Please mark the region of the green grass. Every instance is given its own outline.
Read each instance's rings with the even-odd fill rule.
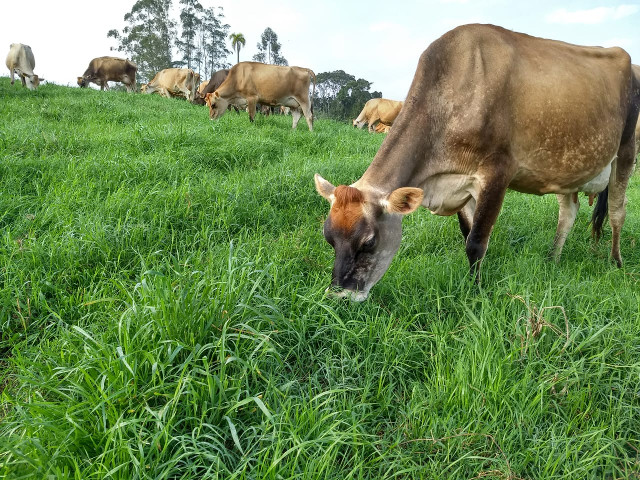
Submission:
[[[403,244],[390,268],[363,305],[324,298],[334,256],[320,231],[329,207],[312,186],[315,171],[334,183],[351,183],[363,173],[384,138],[322,119],[310,133],[303,121],[291,131],[291,117],[258,117],[255,124],[232,112],[212,123],[205,108],[158,97],[45,85],[32,93],[1,78],[0,93],[0,479],[471,479],[630,479],[640,477],[640,178],[634,175],[628,193],[628,214],[622,237],[623,270],[609,262],[609,229],[598,245],[589,240],[589,209],[584,202],[559,264],[546,260],[558,217],[555,198],[508,194],[483,265],[483,288],[469,282],[467,262],[456,218],[435,217],[422,210],[405,219]]]

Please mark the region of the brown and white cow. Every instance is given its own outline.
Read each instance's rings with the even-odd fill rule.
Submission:
[[[108,81],[122,82],[130,93],[136,90],[136,77],[137,65],[129,60],[116,57],[106,56],[93,58],[82,76],[77,78],[77,84],[82,88],[87,87],[92,82],[100,86],[101,90],[109,90]]]
[[[10,45],[10,49],[6,59],[6,65],[10,72],[11,84],[14,85],[14,75],[17,74],[21,81],[23,86],[31,90],[36,89],[39,85],[40,81],[45,80],[37,76],[33,71],[35,67],[35,59],[31,47],[20,43],[14,43]]]
[[[165,97],[169,98],[177,96],[186,98],[191,103],[194,99],[196,88],[196,74],[192,69],[176,68],[167,68],[158,72],[150,82],[141,86],[142,93],[152,94],[156,92]]]
[[[368,100],[357,118],[353,120],[353,126],[362,129],[365,124],[368,124],[368,131],[373,133],[376,122],[380,122],[385,124],[391,126],[397,117],[403,106],[403,102],[380,98],[373,98]]]
[[[230,103],[239,105],[248,104],[250,121],[253,122],[256,114],[256,106],[258,102],[264,105],[282,105],[291,108],[293,119],[292,129],[296,127],[302,113],[305,117],[309,130],[313,130],[312,102],[309,91],[310,83],[313,78],[313,91],[315,91],[315,73],[308,68],[270,65],[256,62],[240,62],[231,68],[225,81],[214,92],[205,94],[205,100],[210,109],[210,119],[216,119],[223,115]]]
[[[365,174],[352,185],[335,187],[317,174],[315,180],[317,192],[332,203],[323,234],[336,252],[331,285],[342,290],[338,295],[362,301],[387,270],[400,244],[403,217],[422,205],[437,215],[458,215],[472,275],[479,281],[480,266],[507,189],[534,194],[574,194],[612,164],[608,185],[608,210],[612,233],[612,257],[621,266],[620,233],[625,217],[625,192],[632,169],[635,146],[634,131],[640,107],[640,84],[632,73],[629,55],[620,48],[584,47],[525,35],[490,25],[465,25],[450,31],[431,44],[421,56],[405,105]]]

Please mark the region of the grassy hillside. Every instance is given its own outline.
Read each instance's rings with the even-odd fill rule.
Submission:
[[[622,238],[623,270],[608,262],[610,229],[596,246],[588,235],[589,208],[585,200],[559,265],[546,260],[557,220],[556,198],[508,194],[483,266],[483,288],[472,285],[456,218],[437,218],[422,210],[405,219],[403,244],[390,268],[363,305],[325,298],[334,254],[320,233],[329,205],[315,193],[312,176],[316,171],[336,184],[353,182],[365,170],[384,138],[329,121],[317,121],[312,133],[303,122],[292,132],[290,117],[261,117],[252,125],[245,114],[226,114],[219,122],[209,122],[207,109],[174,99],[46,85],[32,93],[0,78],[0,478],[151,479],[445,479],[480,478],[519,479],[637,478],[640,468],[640,180],[636,173],[629,190],[628,214]]]

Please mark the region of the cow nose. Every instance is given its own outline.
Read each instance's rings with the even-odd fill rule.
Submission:
[[[348,299],[354,302],[362,302],[367,299],[368,293],[356,290],[347,289],[334,284],[333,284],[324,291],[327,297],[338,299]]]

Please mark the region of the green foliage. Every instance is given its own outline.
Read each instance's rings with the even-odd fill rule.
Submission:
[[[253,60],[256,61],[269,64],[287,66],[288,64],[287,60],[280,54],[281,45],[278,41],[278,35],[268,26],[261,35],[261,40],[257,44],[258,53],[253,56]]]
[[[169,12],[172,4],[172,0],[137,0],[130,12],[125,15],[124,19],[127,24],[121,33],[114,29],[110,30],[107,36],[115,39],[118,43],[116,50],[123,52],[138,66],[137,76],[141,82],[149,81],[158,71],[172,66],[172,40],[175,36],[175,21],[170,19]]]
[[[338,70],[333,72],[323,72],[317,75],[317,86],[316,93],[314,97],[314,108],[323,116],[339,120],[349,120],[357,117],[366,102],[372,98],[382,98],[382,93],[377,91],[371,92],[369,90],[372,84],[364,79],[358,79],[342,70]]]
[[[203,6],[196,0],[180,0],[179,2],[183,7],[180,13],[181,31],[180,39],[176,39],[176,46],[182,54],[182,59],[176,63],[187,68],[193,68],[200,65],[202,61],[202,52],[198,49],[197,42],[198,32],[202,25],[202,18]]]
[[[44,85],[34,92],[0,81],[0,478],[221,479],[440,479],[485,478],[518,479],[635,478],[640,460],[640,253],[638,249],[640,178],[636,173],[628,191],[628,213],[622,236],[623,270],[608,263],[608,232],[598,245],[589,241],[589,209],[584,202],[559,264],[545,260],[556,227],[556,198],[508,193],[484,262],[482,289],[471,283],[456,217],[440,218],[421,210],[404,219],[403,243],[390,268],[363,305],[325,298],[334,254],[320,232],[329,206],[314,190],[312,176],[316,171],[336,184],[351,184],[366,169],[384,138],[329,120],[316,120],[313,131],[291,128],[291,117],[259,116],[252,125],[245,114],[228,113],[211,123],[206,108],[160,97]]]
[[[200,41],[200,57],[202,60],[202,64],[199,68],[202,78],[208,78],[218,70],[228,68],[229,64],[225,60],[231,52],[227,47],[226,42],[227,37],[230,26],[224,23],[224,15],[222,7],[218,7],[217,11],[213,7],[205,9],[201,18]]]

